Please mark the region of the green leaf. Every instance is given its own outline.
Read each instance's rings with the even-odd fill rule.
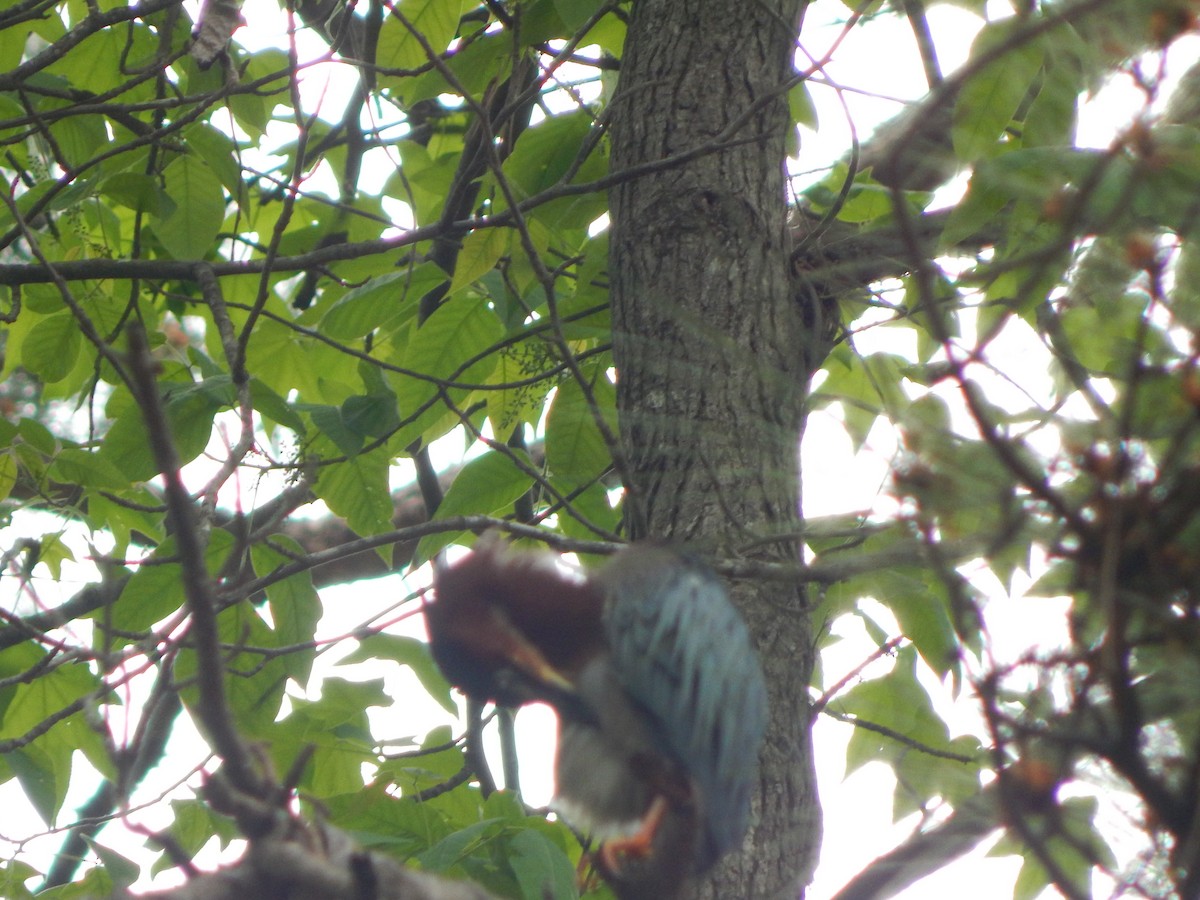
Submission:
[[[429,442],[459,423],[469,389],[453,387],[440,391],[432,379],[473,384],[486,384],[497,364],[499,354],[488,352],[503,338],[503,328],[485,300],[465,292],[442,304],[432,316],[412,332],[405,349],[394,360],[398,366],[419,373],[424,377],[388,372],[386,377],[396,394],[400,415],[407,420],[398,442],[400,446],[405,446],[418,436]],[[452,409],[446,406],[445,397],[454,405]]]
[[[450,293],[455,293],[462,288],[471,284],[493,269],[499,259],[509,248],[512,238],[510,232],[501,228],[485,228],[473,232],[464,239],[461,250],[458,256],[450,289]]]
[[[517,831],[508,841],[509,853],[506,859],[520,887],[523,900],[542,900],[547,897],[568,899],[578,897],[578,880],[574,866],[562,849],[536,830],[529,828]]]
[[[48,755],[38,746],[29,745],[6,754],[5,763],[15,772],[25,795],[45,824],[53,825],[67,788],[59,769]]]
[[[509,511],[516,500],[532,488],[534,481],[531,475],[517,466],[509,455],[495,450],[489,450],[464,466],[450,486],[434,517],[435,521],[466,515],[491,515]],[[432,534],[422,538],[415,557],[422,560],[429,559],[441,549],[454,541],[456,535],[452,534]],[[532,464],[525,453],[520,451],[511,451],[528,469]]]
[[[90,161],[95,155],[97,147],[107,143],[108,135],[103,117],[96,115],[77,115],[61,119],[49,128],[65,159],[71,165],[80,166]],[[63,101],[51,100],[40,104],[46,111],[64,108],[67,104]]]
[[[237,201],[244,199],[245,185],[242,180],[242,169],[238,162],[239,156],[238,146],[230,137],[208,122],[199,122],[188,126],[184,131],[184,141],[192,154],[205,161],[224,187],[229,196]]]
[[[274,630],[281,645],[298,648],[281,656],[288,675],[300,686],[306,686],[317,649],[309,645],[314,639],[322,611],[320,599],[313,585],[311,571],[302,571],[270,585],[266,590]],[[271,539],[271,546],[257,545],[251,548],[251,558],[256,575],[262,577],[304,555],[304,548],[286,535],[274,535]],[[286,551],[289,555],[285,556],[280,550]]]
[[[101,191],[104,196],[129,209],[159,217],[169,214],[174,204],[156,179],[144,173],[130,172],[118,172],[108,177],[102,182]]]
[[[270,628],[255,608],[243,603],[223,609],[217,617],[218,633],[226,668],[225,697],[239,730],[249,737],[265,737],[270,734],[283,699],[287,673],[282,657],[275,652],[285,646],[277,632]],[[175,665],[175,674],[182,686],[180,695],[194,714],[200,699],[197,687],[199,668],[195,650],[185,646],[180,652]]]
[[[1002,20],[984,25],[973,43],[970,57],[973,61],[1002,47],[1009,48],[1001,56],[973,75],[962,88],[955,103],[953,127],[951,132],[955,151],[960,159],[971,162],[999,153],[1001,139],[1041,69],[1044,49],[1039,41],[1015,38],[1025,26],[1020,18]]]
[[[313,701],[292,699],[292,712],[281,722],[269,728],[277,765],[284,768],[292,764],[287,755],[294,753],[296,747],[312,746],[312,757],[301,781],[303,791],[323,798],[362,790],[364,786],[363,767],[373,762],[376,758],[366,710],[373,706],[388,706],[392,702],[383,692],[381,678],[363,682],[351,682],[338,678],[328,678],[322,681],[320,699]]]
[[[451,834],[420,855],[418,859],[423,869],[436,872],[443,872],[451,869],[472,853],[475,847],[490,838],[496,827],[503,820],[493,819],[484,819]]]
[[[316,494],[325,501],[332,511],[346,520],[348,526],[359,535],[368,536],[390,530],[393,511],[389,481],[390,464],[389,455],[383,450],[374,450],[322,468],[315,489]]]
[[[881,586],[877,598],[890,608],[896,616],[903,634],[911,640],[926,663],[940,676],[944,676],[957,667],[960,655],[960,649],[948,607],[945,586],[937,576],[923,570],[897,568],[877,573],[876,581]]]
[[[949,743],[948,728],[934,710],[928,694],[916,677],[916,654],[907,646],[897,652],[897,663],[889,675],[860,683],[833,701],[840,711],[899,735],[898,739],[866,727],[855,728],[848,744],[846,756],[846,772],[850,773],[868,762],[882,760],[894,766],[910,752],[920,752],[915,748],[922,745],[938,750],[946,750]]]
[[[250,389],[252,405],[263,417],[295,432],[301,435],[305,434],[305,422],[293,407],[264,382],[256,378],[250,378]]]
[[[1200,331],[1200,247],[1196,236],[1191,236],[1183,241],[1174,271],[1175,281],[1171,296],[1170,310],[1176,321],[1192,332]]]
[[[386,19],[380,32],[375,60],[376,65],[387,68],[413,70],[428,64],[429,55],[413,32],[418,32],[435,54],[443,52],[455,36],[462,10],[462,0],[402,0],[397,7],[398,16],[391,16]]]
[[[255,92],[243,91],[234,92],[228,99],[229,106],[238,124],[255,140],[261,139],[271,121],[271,114],[277,102],[289,102],[288,91],[289,79],[294,73],[294,69],[286,53],[277,48],[267,48],[248,55],[242,77],[248,81],[257,81],[261,84]]]
[[[140,876],[140,866],[125,856],[88,837],[87,841],[90,848],[97,856],[116,887],[121,888],[131,886]]]
[[[815,131],[819,123],[816,108],[806,81],[801,81],[790,89],[788,95],[790,118],[795,124],[804,126]]]
[[[567,29],[572,32],[578,31],[603,5],[601,0],[554,0],[554,6]]]
[[[1039,848],[1040,852],[1048,855],[1080,896],[1091,896],[1093,859],[1111,869],[1113,857],[1112,852],[1096,832],[1093,823],[1098,802],[1092,797],[1067,798],[1060,806],[1061,820],[1055,820],[1055,828],[1065,827],[1065,835],[1053,832]],[[1016,849],[1011,845],[997,852],[1018,853],[1025,858],[1014,888],[1014,900],[1033,900],[1054,883],[1038,854],[1022,846]],[[1035,822],[1034,827],[1041,831],[1046,827],[1040,822]]]
[[[16,483],[18,468],[16,459],[11,452],[0,453],[0,503],[8,497]]]
[[[174,208],[164,216],[157,216],[152,219],[155,232],[165,248],[175,259],[204,259],[216,251],[216,238],[225,218],[225,201],[221,183],[204,161],[190,155],[180,156],[163,171],[164,191],[174,204]]]
[[[602,372],[596,372],[590,387],[594,408],[579,384],[573,378],[560,384],[551,405],[546,426],[546,457],[548,465],[555,478],[581,485],[598,478],[612,466],[612,456],[597,423],[598,415],[606,423],[610,434],[617,434],[615,387]]]
[[[417,300],[446,280],[445,273],[433,263],[427,263],[410,270],[406,269],[371,278],[367,283],[350,290],[331,305],[321,321],[321,331],[332,339],[344,341],[356,340],[378,329],[387,332],[394,331],[417,313]]]
[[[34,900],[35,895],[26,887],[26,883],[38,877],[41,873],[26,862],[18,859],[11,859],[0,863],[0,895],[11,900]],[[102,888],[99,892],[89,896],[106,896],[108,891]],[[6,32],[0,30],[0,38]],[[0,67],[4,66],[2,59],[0,59]],[[6,30],[14,33],[15,28]]]
[[[371,635],[360,641],[358,647],[340,662],[347,664],[380,659],[390,660],[409,668],[432,698],[450,714],[457,715],[458,707],[452,696],[450,687],[434,660],[426,643],[411,637],[381,633]]]
[[[128,479],[112,462],[95,451],[76,448],[66,448],[56,455],[49,471],[51,479],[62,483],[85,486],[90,490],[120,490],[128,485]]]
[[[45,425],[33,418],[22,418],[18,426],[18,433],[24,442],[35,448],[41,453],[47,455],[53,455],[58,449],[59,445],[57,440]]]
[[[21,364],[44,381],[50,383],[60,381],[70,373],[79,354],[82,343],[82,335],[77,322],[70,313],[65,312],[43,318],[32,327],[21,343],[20,348]]]
[[[389,87],[395,86],[394,90],[409,105],[447,93],[459,95],[464,91],[473,96],[482,95],[493,81],[501,82],[509,76],[514,55],[512,30],[499,28],[456,49],[446,62],[457,83],[451,84],[440,68],[433,68],[419,75],[397,79],[384,77],[383,83]]]
[[[347,398],[343,403],[340,410],[340,418],[346,429],[359,438],[375,438],[387,436],[396,430],[400,424],[395,396],[389,391],[366,395],[358,395]]]
[[[434,842],[446,836],[452,830],[435,804],[415,802],[411,799],[395,797],[385,792],[386,785],[379,780],[370,786],[340,795],[325,798],[322,805],[329,810],[329,819],[354,832],[360,843],[387,850],[402,858],[410,858],[427,849]]]
[[[233,399],[231,380],[227,374],[196,383],[183,383],[164,380],[159,382],[168,425],[181,465],[190,462],[204,451],[212,434],[212,423],[217,411],[230,405]],[[99,452],[103,461],[115,466],[131,481],[145,481],[159,474],[141,409],[129,403],[122,410],[106,436]]]
[[[509,436],[520,423],[536,424],[540,417],[553,380],[549,378],[528,384],[517,384],[545,373],[556,362],[544,345],[536,339],[528,339],[507,347],[499,354],[498,363],[490,381],[498,385],[517,385],[487,392],[488,415],[496,435]]]
[[[100,622],[120,632],[141,633],[183,606],[185,601],[182,568],[176,559],[177,551],[174,538],[167,538],[152,555],[138,566],[125,586],[114,605],[92,615]],[[234,539],[227,531],[215,530],[210,533],[205,552],[205,565],[209,573],[219,571],[234,545]]]
[[[83,713],[77,712],[61,720],[49,731],[5,757],[5,762],[17,776],[34,806],[47,824],[53,824],[66,795],[70,780],[74,751],[81,747],[86,728],[80,729]],[[24,737],[35,728],[41,728],[48,719],[57,716],[98,688],[97,678],[84,665],[71,664],[39,673],[36,679],[17,686],[0,722],[0,741]]]
[[[170,800],[174,818],[168,832],[185,855],[193,857],[213,836],[220,836],[222,848],[227,846],[230,839],[236,836],[236,828],[229,819],[215,814],[207,804],[198,799]],[[152,864],[150,872],[152,876],[175,866],[174,862],[168,855],[162,855]]]
[[[1077,117],[1078,98],[1085,86],[1079,69],[1071,60],[1048,54],[1040,88],[1024,119],[1021,129],[1021,144],[1025,147],[1068,145],[1074,140]]]
[[[593,539],[600,535],[611,535],[619,532],[622,513],[620,504],[614,505],[610,500],[610,489],[600,480],[579,491],[579,485],[569,481],[561,482],[551,477],[551,487],[570,500],[559,515],[559,526],[564,534],[583,539]]]
[[[37,556],[37,564],[46,566],[55,581],[61,580],[61,568],[63,562],[75,562],[74,554],[64,541],[62,532],[51,532],[41,535],[37,540],[39,548]]]
[[[578,155],[584,138],[592,128],[591,113],[581,111],[550,118],[539,125],[524,131],[517,142],[511,155],[503,164],[504,173],[518,190],[521,198],[532,196],[555,185],[565,174]]]

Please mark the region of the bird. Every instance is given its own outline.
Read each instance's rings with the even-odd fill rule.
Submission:
[[[763,674],[747,628],[717,575],[695,553],[648,541],[627,545],[591,574],[567,569],[556,554],[517,549],[496,536],[484,535],[470,554],[437,570],[425,613],[432,654],[448,680],[470,698],[513,706],[542,701],[556,709],[559,724],[553,808],[577,828],[602,842],[592,863],[622,900],[672,897],[740,842],[748,828],[759,753],[766,727],[769,704]]]

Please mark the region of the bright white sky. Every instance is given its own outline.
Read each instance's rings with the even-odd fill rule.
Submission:
[[[843,758],[850,727],[823,718],[815,729],[825,834],[821,864],[809,898],[825,900],[873,858],[891,848],[917,825],[915,817],[893,826],[890,799],[895,784],[885,765],[871,765],[843,780]],[[896,449],[895,436],[879,427],[856,455],[835,413],[821,412],[811,418],[803,447],[806,513],[810,518],[849,511],[889,510],[888,475]],[[889,97],[916,98],[925,92],[925,79],[908,27],[885,28],[876,23],[847,36],[827,72],[843,85]],[[902,894],[908,899],[970,896],[975,900],[1009,900],[1018,864],[1017,859],[990,859],[977,852]],[[1064,604],[1006,596],[1000,585],[989,585],[989,625],[997,646],[1015,653],[1027,646],[1032,622],[1042,623],[1033,630],[1049,639],[1062,633]],[[543,708],[528,708],[519,714],[525,796],[534,805],[547,803],[551,790],[553,715]],[[851,139],[842,108],[831,90],[813,86],[821,130],[802,134],[802,161],[796,172],[813,171],[841,156]],[[1114,84],[1086,106],[1080,127],[1084,143],[1107,146],[1116,127],[1128,122],[1139,111],[1142,97],[1128,85]],[[23,798],[9,784],[0,789],[7,815],[0,827],[0,856],[28,853],[42,859],[60,843],[60,835],[34,839],[17,852],[14,844],[43,830],[34,814],[13,815]],[[965,59],[979,21],[966,12],[943,4],[929,10],[944,72],[950,72]],[[394,710],[374,711],[392,722],[402,714],[418,736],[444,715],[403,672],[362,671],[361,677],[386,677],[394,697],[401,698]],[[820,56],[836,36],[847,8],[835,0],[819,0],[808,12],[803,44],[813,56]],[[281,16],[275,0],[246,0],[245,12],[251,24],[237,33],[238,41],[254,46],[282,43]],[[178,735],[169,754],[172,770],[155,772],[139,795],[148,801],[202,761],[193,735]],[[354,610],[353,621],[323,620],[322,632],[337,635],[362,621],[364,586],[345,586],[322,591],[327,610]],[[865,636],[849,631],[846,640],[827,651],[823,661],[830,681],[853,668],[874,649]],[[899,109],[898,103],[850,92],[846,97],[860,138]],[[967,694],[956,703],[942,691],[939,698],[955,729],[984,734]],[[894,331],[877,329],[860,334],[856,342],[861,351],[913,352]],[[117,824],[102,834],[101,841],[143,861],[142,837]],[[1200,53],[1200,39],[1179,40],[1172,53],[1170,72],[1178,77]],[[371,583],[366,591],[393,602],[411,589],[396,577]],[[130,823],[156,830],[168,822],[148,810],[131,814]],[[82,803],[95,787],[89,783],[71,792],[64,813]],[[992,344],[991,356],[1026,353],[1018,339],[1007,346]],[[326,96],[335,119],[345,93],[332,88]],[[1047,391],[1040,373],[1033,371],[1026,386],[1036,394]],[[988,13],[998,17],[1012,12],[1007,2],[992,2]],[[423,636],[422,623],[411,619],[399,628]],[[86,557],[86,546],[76,541],[77,557]],[[319,90],[316,71],[309,75],[313,91]],[[1112,813],[1114,829],[1126,827]]]

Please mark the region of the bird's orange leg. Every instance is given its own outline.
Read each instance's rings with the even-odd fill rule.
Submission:
[[[614,873],[620,870],[622,859],[626,857],[645,858],[651,854],[656,834],[667,811],[667,802],[665,797],[658,795],[653,800],[636,833],[626,838],[620,838],[605,842],[598,851],[599,860],[604,871]]]

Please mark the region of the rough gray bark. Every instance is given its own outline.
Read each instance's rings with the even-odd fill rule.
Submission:
[[[665,161],[662,167],[613,190],[610,270],[622,443],[630,483],[629,514],[634,537],[653,536],[695,543],[723,554],[794,560],[798,555],[799,503],[798,452],[809,340],[789,286],[784,171],[787,119],[785,97],[800,0],[641,0],[633,6],[612,122],[612,167],[617,172]],[[799,588],[741,582],[733,592],[756,640],[770,687],[772,708],[753,826],[743,852],[732,855],[701,890],[703,897],[795,897],[810,878],[820,831],[812,765],[807,694],[813,645],[803,592]],[[708,148],[681,163],[675,156]]]

